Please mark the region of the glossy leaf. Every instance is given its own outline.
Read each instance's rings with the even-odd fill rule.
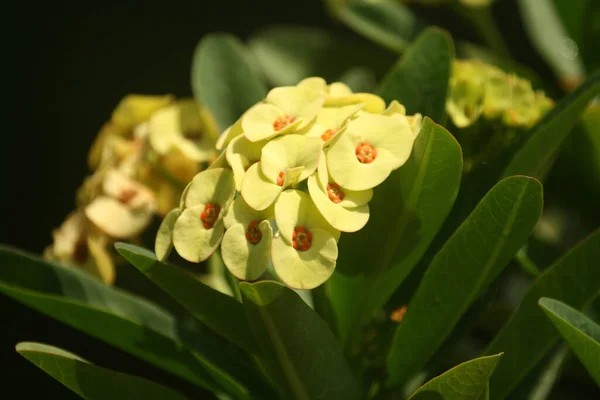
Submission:
[[[544,400],[548,399],[556,382],[557,382],[560,376],[563,365],[569,353],[568,347],[564,345],[557,349],[555,353],[544,367],[542,371],[533,386],[527,397],[530,400]]]
[[[265,98],[267,93],[267,87],[252,60],[251,55],[239,39],[229,34],[216,33],[204,36],[195,49],[191,70],[192,87],[195,99],[212,113],[216,120],[221,132],[234,123],[249,107]]]
[[[502,400],[507,397],[515,387],[533,368],[558,340],[559,336],[555,328],[537,304],[540,297],[551,297],[579,309],[596,294],[600,285],[600,268],[597,268],[600,257],[600,231],[597,231],[552,265],[533,283],[523,298],[518,308],[504,327],[484,352],[484,354],[493,354],[501,350],[505,353],[504,358],[490,382],[491,398]]]
[[[554,5],[552,0],[518,0],[518,5],[524,28],[537,51],[545,60],[554,71],[564,88],[572,88],[578,85],[584,77],[584,68],[578,53],[578,46],[569,36]]]
[[[327,0],[331,12],[344,23],[361,35],[389,49],[400,53],[406,50],[423,26],[416,18],[410,8],[395,0],[382,0],[378,1],[360,0]]]
[[[573,351],[586,368],[598,386],[600,386],[600,326],[580,312],[558,301],[547,298],[542,298],[538,303],[559,332],[561,336],[565,339]]]
[[[177,301],[189,312],[199,320],[227,339],[244,349],[251,352],[255,349],[252,333],[247,323],[242,305],[231,297],[211,288],[180,268],[162,263],[157,260],[155,254],[145,249],[126,243],[117,243],[115,246],[118,252],[145,275]]]
[[[537,180],[522,176],[503,179],[491,189],[463,223],[448,240],[433,259],[408,307],[406,314],[396,330],[388,357],[388,366],[391,383],[401,383],[422,368],[443,342],[484,287],[494,280],[526,241],[542,213],[542,186]]]
[[[330,82],[337,80],[346,70],[348,66],[357,65],[368,67],[381,74],[385,72],[385,68],[393,62],[393,57],[382,50],[374,48],[368,43],[337,36],[328,31],[306,26],[297,26],[275,25],[260,31],[250,39],[248,45],[265,75],[274,86],[296,85],[302,79],[313,76],[319,76]]]
[[[287,399],[319,400],[360,399],[361,395],[350,370],[344,359],[338,343],[324,321],[293,291],[276,282],[263,281],[255,283],[241,283],[240,287],[247,316],[263,354],[267,359],[269,369],[276,382],[280,383]]]
[[[441,375],[431,380],[419,388],[408,400],[432,399],[437,398],[445,400],[477,400],[484,399],[487,388],[488,381],[495,369],[502,355],[501,353],[496,355],[474,359],[463,363],[453,368]],[[436,398],[435,394],[440,394]]]
[[[504,171],[504,177],[519,174],[541,178],[549,169],[566,137],[577,122],[580,116],[585,110],[587,105],[596,95],[600,94],[600,71],[590,77],[584,84],[564,98],[528,133],[529,138],[515,154]]]
[[[24,342],[17,345],[16,349],[18,353],[84,399],[95,400],[103,400],[107,399],[118,400],[148,400],[152,399],[169,400],[184,400],[186,397],[171,389],[148,380],[139,377],[110,370],[94,365],[67,351],[48,345],[37,343]]]
[[[363,323],[367,322],[375,310],[383,306],[421,258],[449,212],[457,195],[462,171],[461,148],[452,135],[426,117],[423,126],[415,141],[412,153],[406,164],[391,174],[384,183],[375,188],[373,198],[370,203],[370,220],[363,229],[350,235],[343,235],[339,243],[340,250],[336,271],[328,283],[327,291],[335,309],[341,339],[344,344],[349,335],[355,336],[346,345],[352,347]],[[374,253],[369,249],[380,249]]]
[[[445,106],[454,53],[454,47],[451,37],[445,32],[437,28],[429,28],[420,35],[401,58],[399,62],[391,68],[379,87],[379,95],[388,103],[395,99],[405,106],[408,114],[420,113],[431,118],[438,123],[443,123],[446,115]]]
[[[0,259],[3,265],[0,269],[0,292],[5,294],[47,315],[198,385],[213,391],[223,391],[245,399],[250,392],[267,390],[259,377],[252,373],[254,364],[240,349],[227,342],[190,316],[177,317],[152,303],[116,288],[111,288],[82,271],[47,262],[25,253],[2,246],[0,250]]]

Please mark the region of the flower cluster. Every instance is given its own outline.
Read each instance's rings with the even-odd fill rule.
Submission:
[[[482,116],[489,120],[501,120],[505,126],[528,128],[532,126],[548,111],[553,107],[553,101],[540,90],[534,90],[528,80],[523,79],[477,60],[454,60],[453,71],[450,81],[450,90],[446,105],[446,109],[455,126],[459,128],[465,128],[475,123]]]
[[[207,114],[200,111],[193,100],[176,100],[171,96],[127,95],[114,111],[110,120],[101,129],[89,153],[88,162],[94,172],[84,182],[77,192],[77,208],[53,234],[54,243],[44,251],[46,258],[77,266],[98,276],[110,284],[115,280],[114,259],[109,250],[115,240],[134,239],[147,228],[155,214],[164,215],[177,204],[186,182],[217,157],[214,148],[216,129]]]
[[[273,88],[264,100],[250,108],[220,136],[216,147],[223,152],[214,163],[193,178],[182,195],[179,207],[174,209],[165,217],[157,235],[155,249],[159,259],[166,260],[173,246],[181,257],[192,262],[200,262],[210,257],[220,245],[222,258],[229,271],[240,280],[257,280],[264,274],[271,263],[275,272],[287,286],[298,289],[309,289],[319,286],[331,276],[336,264],[340,232],[358,232],[369,220],[369,202],[373,195],[373,188],[383,182],[391,172],[404,164],[410,155],[415,137],[420,129],[422,119],[420,115],[406,116],[404,107],[394,100],[386,109],[385,101],[373,94],[352,92],[345,84],[337,82],[327,85],[323,78],[306,78],[295,86]]]

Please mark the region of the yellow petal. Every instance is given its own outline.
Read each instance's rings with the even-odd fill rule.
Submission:
[[[93,261],[88,270],[102,279],[102,281],[108,285],[112,285],[115,280],[115,267],[111,257],[106,248],[105,241],[100,238],[92,236],[87,237],[87,244],[90,255]]]
[[[167,260],[171,252],[173,245],[173,231],[175,223],[181,213],[179,209],[175,208],[168,213],[163,220],[157,232],[155,242],[155,252],[158,260],[163,261]]]
[[[256,210],[252,208],[246,203],[242,197],[238,197],[233,201],[223,219],[226,230],[238,223],[248,226],[253,221],[270,220],[274,218],[274,209],[273,205],[261,211]]]
[[[137,125],[148,120],[153,113],[171,103],[175,98],[171,95],[158,96],[140,95],[131,94],[124,97],[113,112],[111,120],[115,124],[132,129]]]
[[[261,171],[265,177],[275,182],[280,172],[297,167],[304,167],[297,181],[299,182],[305,179],[315,171],[318,165],[321,151],[321,140],[301,135],[292,134],[290,135],[282,136],[272,140],[263,147],[261,158]]]
[[[295,249],[281,237],[275,238],[272,245],[272,259],[274,268],[277,274],[286,285],[292,288],[305,290],[314,288],[325,282],[332,274],[335,268],[338,252],[336,240],[328,231],[316,229],[312,231],[312,243],[309,249],[305,251],[299,251]]]
[[[271,181],[264,176],[260,170],[260,161],[250,167],[243,178],[241,191],[241,195],[246,203],[255,210],[265,210],[275,201],[283,189],[283,187]]]
[[[233,199],[235,192],[235,186],[233,173],[231,170],[222,168],[215,168],[199,172],[193,179],[190,186],[187,191],[185,199],[185,204],[186,208],[201,204],[205,205],[210,203],[215,204],[220,206],[223,212],[228,208],[230,203]]]
[[[227,146],[233,139],[243,133],[242,126],[242,121],[245,116],[242,116],[231,126],[222,133],[217,140],[216,145],[216,150],[221,150]]]
[[[242,120],[242,127],[244,136],[250,141],[253,142],[269,139],[277,135],[281,135],[295,131],[300,125],[302,121],[296,120],[282,129],[276,130],[275,125],[276,121],[286,117],[286,114],[276,106],[269,104],[260,103],[250,108],[245,114]]]
[[[224,227],[222,219],[215,223],[213,227],[209,229],[205,228],[201,219],[201,214],[204,210],[205,205],[198,205],[185,209],[176,221],[173,230],[173,244],[179,255],[183,258],[191,262],[202,262],[211,256],[220,244],[224,231]]]
[[[322,106],[325,100],[325,94],[319,91],[303,87],[293,86],[281,87],[272,89],[268,94],[266,99],[267,103],[274,105],[285,115],[293,117],[297,120],[302,120],[302,122],[296,129],[300,129],[309,124],[316,116],[319,110]]]
[[[236,185],[236,190],[240,191],[243,178],[247,169],[253,164],[259,161],[261,157],[261,152],[267,141],[251,142],[244,136],[238,136],[232,140],[226,150],[226,158],[233,171]]]
[[[255,244],[246,239],[247,226],[239,223],[234,225],[225,232],[221,247],[221,252],[224,264],[233,275],[241,280],[256,280],[266,271],[270,263],[272,236],[273,236],[272,229],[269,222],[265,220],[259,223],[259,228],[262,234],[261,240]]]
[[[85,215],[91,222],[103,232],[115,238],[122,239],[130,238],[140,233],[147,227],[151,220],[153,215],[152,211],[144,208],[137,210],[133,210],[119,202],[118,200],[105,196],[99,196],[88,205],[85,209]]]

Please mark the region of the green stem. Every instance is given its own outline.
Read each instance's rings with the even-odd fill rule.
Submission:
[[[512,59],[510,51],[493,17],[490,6],[477,8],[473,7],[467,7],[460,5],[455,5],[454,7],[455,11],[461,15],[471,23],[487,46],[494,50],[500,57],[507,59]]]

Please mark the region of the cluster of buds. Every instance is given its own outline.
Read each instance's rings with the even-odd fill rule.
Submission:
[[[519,128],[530,128],[548,111],[553,107],[553,101],[545,95],[543,91],[533,89],[530,82],[513,74],[507,73],[491,65],[486,64],[478,60],[455,60],[450,81],[450,90],[446,105],[446,109],[455,126],[459,128],[464,128],[475,124],[481,116],[488,120],[499,120],[504,126]]]
[[[338,82],[328,85],[322,78],[306,78],[297,85],[272,89],[264,100],[250,108],[220,136],[216,147],[223,152],[216,161],[193,178],[184,191],[179,205],[165,217],[156,237],[155,249],[158,259],[166,260],[173,247],[182,258],[192,262],[203,262],[220,247],[223,261],[228,270],[240,280],[258,280],[272,266],[276,274],[287,286],[297,289],[312,289],[326,281],[334,271],[338,254],[338,242],[341,232],[355,232],[364,227],[369,218],[369,202],[373,195],[373,188],[380,184],[409,158],[422,121],[421,115],[406,116],[404,107],[394,100],[388,107],[382,99],[372,94],[352,92],[347,85]]]
[[[77,209],[69,215],[62,225],[53,232],[53,243],[44,253],[46,258],[89,271],[110,285],[115,279],[115,255],[110,251],[114,240],[135,240],[149,225],[156,213],[163,216],[172,208],[177,205],[186,182],[217,157],[214,147],[217,134],[212,121],[207,114],[202,112],[193,100],[176,100],[171,96],[128,95],[119,104],[112,114],[111,120],[102,127],[89,153],[88,161],[93,173],[86,179],[77,192]]]

